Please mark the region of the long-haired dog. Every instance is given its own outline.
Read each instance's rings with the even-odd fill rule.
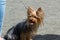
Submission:
[[[37,30],[37,29],[40,27],[38,26],[43,24],[44,14],[43,10],[40,8],[39,7],[37,11],[33,10],[33,8],[32,7],[28,7],[27,14],[27,19],[24,21],[19,23],[15,26],[10,29],[9,29],[7,33],[4,37],[6,40],[31,40],[32,35],[34,35],[34,34]]]

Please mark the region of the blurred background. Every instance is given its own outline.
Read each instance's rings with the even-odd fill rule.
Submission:
[[[6,0],[6,10],[4,20],[3,28],[2,32],[3,30],[2,35],[3,36],[6,34],[7,30],[11,28],[11,27],[24,20],[25,18],[26,20],[27,14],[27,9],[25,7],[31,6],[32,7],[36,10],[37,9],[40,7],[42,7],[43,10],[45,14],[44,21],[44,25],[41,27],[39,27],[37,34],[43,35],[48,34],[53,34],[60,35],[60,0]]]

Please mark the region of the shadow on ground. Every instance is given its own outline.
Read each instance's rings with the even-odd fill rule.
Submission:
[[[34,38],[33,36],[33,40],[60,40],[60,35],[48,34],[44,35],[36,35]]]

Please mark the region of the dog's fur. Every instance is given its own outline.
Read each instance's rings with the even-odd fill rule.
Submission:
[[[32,35],[36,32],[39,26],[39,25],[43,24],[44,13],[42,9],[40,8],[39,7],[37,11],[33,10],[33,8],[29,7],[28,6],[27,15],[27,19],[24,21],[19,23],[15,26],[10,29],[9,29],[7,33],[4,37],[6,40],[31,40]]]

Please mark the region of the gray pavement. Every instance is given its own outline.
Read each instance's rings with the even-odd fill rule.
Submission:
[[[26,13],[27,9],[23,6],[25,5],[26,7],[31,6],[36,9],[40,7],[42,7],[42,9],[43,9],[45,14],[44,25],[38,29],[37,35],[38,34],[42,35],[49,34],[53,34],[60,35],[60,0],[7,0],[6,6],[6,10],[4,22],[3,28],[2,32],[3,31],[2,35],[6,35],[4,34],[8,31],[7,30],[21,21],[26,18],[27,12]],[[23,3],[24,3],[24,4],[23,5]]]

